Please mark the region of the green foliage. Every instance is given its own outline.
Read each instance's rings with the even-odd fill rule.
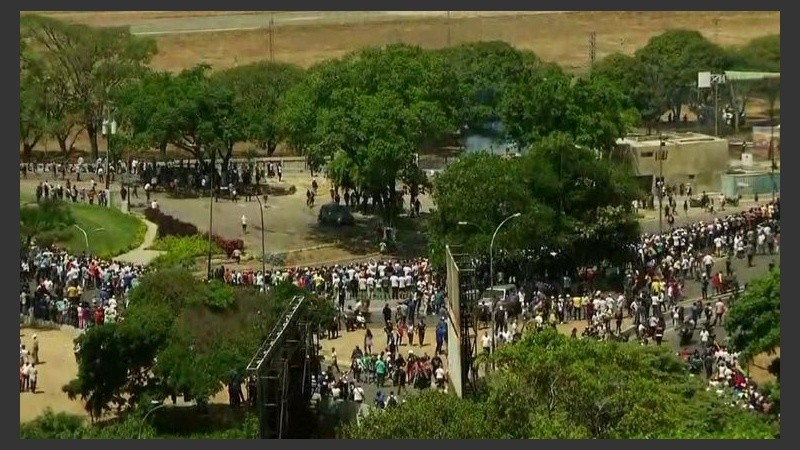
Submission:
[[[55,414],[49,409],[34,420],[20,425],[20,439],[136,439],[173,438],[196,439],[258,439],[258,416],[251,412],[244,413],[242,417],[234,417],[232,425],[218,418],[192,417],[195,412],[186,408],[178,408],[184,413],[179,416],[188,416],[192,425],[203,425],[206,431],[198,432],[191,430],[196,428],[180,422],[174,424],[169,414],[160,414],[170,411],[170,408],[153,413],[146,421],[144,416],[149,407],[126,414],[119,419],[93,425],[87,423],[83,417],[64,413]]]
[[[284,131],[280,126],[277,115],[279,106],[285,93],[302,79],[304,73],[302,69],[293,65],[263,61],[251,64],[238,66],[217,73],[212,76],[214,82],[226,87],[234,93],[235,111],[243,118],[244,138],[266,151],[268,156],[272,155],[276,149],[279,142],[283,140]]]
[[[183,268],[191,268],[194,264],[196,259],[201,256],[207,255],[209,251],[209,242],[207,238],[199,235],[187,237],[168,236],[160,238],[154,242],[152,249],[164,252],[152,261],[151,265],[158,269],[174,267]],[[211,255],[224,253],[217,245],[212,242]]]
[[[90,139],[93,159],[98,156],[98,136],[103,116],[115,89],[128,83],[143,73],[147,64],[156,51],[154,40],[133,36],[127,27],[113,27],[93,28],[85,25],[60,21],[55,19],[34,14],[26,14],[20,17],[20,34],[30,50],[36,54],[47,75],[46,87],[51,94],[48,98],[54,101],[48,105],[48,113],[50,130],[64,152],[70,151],[72,143],[66,144],[71,135],[73,143],[78,131],[85,129]]]
[[[613,84],[627,97],[627,101],[638,110],[640,116],[650,127],[667,111],[671,111],[674,117],[680,117],[682,105],[690,105],[701,117],[705,112],[694,106],[703,103],[710,104],[705,97],[697,97],[695,88],[698,72],[723,70],[730,66],[730,59],[725,50],[714,44],[697,31],[674,29],[653,37],[632,56],[613,53],[597,63],[592,69],[592,76],[605,79],[609,83]]]
[[[63,202],[55,200],[43,200],[37,204],[25,206],[20,208],[20,224],[22,234],[29,238],[34,237],[47,232],[55,232],[62,231],[75,224],[75,218],[67,204]]]
[[[509,137],[523,148],[536,144],[544,138],[559,133],[567,134],[579,145],[607,153],[615,147],[617,139],[625,135],[629,125],[625,98],[615,85],[602,78],[595,77],[575,79],[565,74],[559,69],[552,67],[546,70],[525,71],[517,81],[509,86],[501,101],[500,112]]]
[[[495,357],[501,370],[489,375],[486,392],[476,399],[437,399],[434,393],[411,397],[397,409],[369,415],[360,426],[349,424],[343,431],[347,437],[369,439],[405,437],[420,439],[455,438],[555,439],[651,439],[746,438],[759,439],[775,437],[777,429],[761,416],[731,406],[705,388],[701,379],[690,377],[682,363],[665,349],[631,344],[571,339],[553,330],[525,335],[520,343],[501,347]]]
[[[365,193],[378,197],[382,213],[388,218],[396,214],[394,188],[397,178],[411,179],[418,169],[413,165],[414,154],[423,142],[438,139],[457,129],[456,117],[460,107],[456,80],[439,54],[404,45],[394,45],[379,49],[367,49],[338,60],[324,63],[312,68],[307,76],[285,96],[281,116],[291,146],[303,152],[314,167],[335,156],[336,162],[328,174],[337,185],[345,187],[360,187]]]
[[[27,240],[34,238],[38,245],[45,247],[55,244],[61,246],[74,253],[80,253],[88,250],[102,258],[108,258],[119,255],[136,247],[144,240],[146,225],[136,217],[124,213],[115,208],[81,204],[70,204],[56,200],[43,200],[36,204],[20,206],[20,215],[21,235]],[[87,236],[91,247],[87,249],[86,242]],[[86,237],[77,227],[87,232]]]
[[[437,50],[443,56],[448,67],[456,76],[458,84],[458,94],[461,98],[464,109],[459,115],[460,123],[468,125],[470,129],[475,129],[500,118],[500,106],[502,98],[510,85],[518,80],[526,71],[535,70],[540,66],[541,62],[534,54],[521,51],[502,41],[469,43]]]
[[[280,285],[266,295],[254,289],[236,288],[217,282],[200,282],[186,269],[167,268],[144,275],[138,286],[131,291],[124,321],[92,328],[81,337],[82,348],[77,379],[63,388],[74,398],[82,398],[89,412],[95,416],[114,406],[136,405],[144,399],[164,397],[174,392],[184,393],[201,400],[218,393],[233,372],[241,374],[255,351],[269,332],[290,298],[300,289],[290,284]],[[325,317],[325,310],[312,301],[310,315],[314,317]]]
[[[461,158],[436,177],[433,193],[436,206],[429,223],[434,259],[443,253],[443,245],[448,242],[465,243],[469,251],[481,253],[487,249],[494,229],[505,217],[518,212],[523,215],[508,224],[497,240],[498,247],[538,250],[543,247],[562,251],[573,267],[585,263],[606,260],[619,263],[627,255],[624,249],[638,238],[639,225],[629,209],[630,202],[638,193],[632,178],[606,160],[598,160],[592,151],[576,146],[570,138],[563,135],[555,135],[544,139],[520,158],[506,159],[486,154],[469,155]],[[477,226],[458,226],[464,220]]]
[[[734,348],[741,352],[742,361],[748,361],[760,353],[772,351],[780,346],[780,269],[775,269],[763,277],[749,283],[747,289],[731,306],[725,321],[725,327]]]
[[[780,72],[780,34],[773,34],[756,38],[742,46],[733,48],[729,50],[730,65],[733,70],[755,71],[776,72]]]

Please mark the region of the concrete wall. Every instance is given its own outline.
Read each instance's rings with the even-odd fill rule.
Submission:
[[[698,188],[716,192],[721,188],[720,176],[727,171],[729,164],[728,143],[724,140],[711,137],[704,138],[699,137],[683,139],[667,139],[666,144],[667,156],[663,163],[663,175],[668,184],[689,182]],[[633,160],[635,169],[639,176],[660,176],[660,163],[656,158],[661,145],[659,140],[638,141],[624,146],[629,147],[628,156]]]

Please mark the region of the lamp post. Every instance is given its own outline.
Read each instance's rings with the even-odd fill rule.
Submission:
[[[521,213],[515,213],[502,221],[495,230],[490,245],[490,289],[494,283],[493,256],[493,247],[496,236],[502,227],[510,220],[521,216]],[[496,335],[495,327],[496,329],[495,310],[496,302],[493,295],[492,300],[492,314],[491,319],[492,333],[491,337],[492,353],[494,353],[496,343],[495,333]],[[492,365],[492,369],[495,370],[495,364],[493,360]]]
[[[207,278],[210,282],[212,278],[212,235],[213,219],[214,197],[214,182],[216,174],[216,163],[214,155],[212,153],[210,168],[210,178],[209,217],[208,244],[207,267]]]
[[[111,116],[110,110],[102,124],[102,134],[106,137],[107,147],[106,145],[105,176],[105,187],[108,192],[110,185],[110,178],[109,167],[110,157],[111,137],[117,133],[117,123]]]
[[[256,195],[259,206],[261,226],[261,236],[262,258],[262,277],[265,277],[266,271],[266,264],[265,241],[265,235],[264,216],[263,212],[264,208],[260,196]],[[266,279],[264,279],[265,294],[266,292]]]
[[[660,145],[659,150],[656,155],[656,158],[659,163],[659,180],[656,184],[659,204],[659,233],[663,233],[663,189],[664,185],[663,172],[663,162],[666,157],[666,143],[665,139],[662,135],[660,138]]]
[[[83,235],[85,240],[85,244],[87,253],[89,253],[89,240],[88,235],[85,229],[76,224],[72,225],[79,230]],[[93,230],[91,231],[96,232],[105,231],[104,227],[100,227]]]
[[[155,411],[159,409],[163,408],[167,406],[167,404],[163,403],[153,400],[150,405],[156,405],[148,411],[142,419],[139,431],[137,435],[137,439],[142,439],[142,435],[147,418]]]

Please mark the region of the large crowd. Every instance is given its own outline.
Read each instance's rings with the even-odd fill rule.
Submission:
[[[589,291],[586,285],[574,286],[565,283],[554,289],[536,287],[515,291],[478,319],[487,322],[493,313],[495,328],[484,333],[480,340],[484,351],[491,351],[491,331],[497,344],[515,341],[527,326],[538,328],[573,322],[586,322],[582,336],[603,339],[622,336],[623,317],[634,319],[636,335],[643,343],[652,341],[660,345],[669,320],[676,328],[688,324],[694,329],[705,315],[706,321],[721,321],[726,308],[710,298],[709,286],[718,294],[737,283],[729,262],[723,270],[713,258],[747,258],[750,263],[755,254],[776,254],[780,247],[780,202],[775,201],[714,220],[671,229],[663,233],[644,235],[634,250],[637,260],[627,268],[624,292]],[[320,393],[327,399],[348,399],[366,403],[363,385],[375,384],[378,390],[374,402],[379,408],[396,404],[397,396],[410,387],[445,386],[446,368],[442,360],[446,337],[446,294],[441,274],[435,273],[425,257],[404,261],[392,259],[314,267],[272,269],[265,272],[218,267],[212,276],[227,283],[264,289],[286,280],[331,300],[341,311],[328,331],[330,337],[337,336],[343,325],[347,330],[364,329],[363,345],[356,346],[342,365],[335,351],[328,356],[327,370],[320,376]],[[36,250],[23,259],[21,267],[21,315],[84,328],[119,320],[129,292],[146,268],[53,250]],[[735,358],[715,343],[711,384],[718,389],[728,386],[736,391],[736,403],[761,410],[770,408],[761,395],[742,379]],[[370,302],[384,300],[380,318],[384,336],[374,336],[365,324]],[[680,305],[686,280],[701,282],[703,298],[687,309]],[[31,386],[32,354],[20,344],[21,390]],[[434,352],[415,355],[415,341],[422,351],[428,316],[435,317]],[[699,356],[705,361],[709,350]],[[396,307],[390,308],[388,300],[393,300]]]

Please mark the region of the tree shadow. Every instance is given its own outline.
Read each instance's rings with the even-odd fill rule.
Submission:
[[[359,256],[380,252],[380,244],[383,238],[382,220],[377,216],[357,214],[355,215],[355,223],[350,226],[329,226],[316,223],[309,226],[309,238],[321,244],[335,244],[336,247]],[[388,255],[399,258],[414,258],[427,255],[428,247],[428,239],[426,229],[426,225],[429,214],[423,213],[418,217],[413,218],[403,215],[395,218],[392,223],[395,233],[396,246],[388,251]]]

